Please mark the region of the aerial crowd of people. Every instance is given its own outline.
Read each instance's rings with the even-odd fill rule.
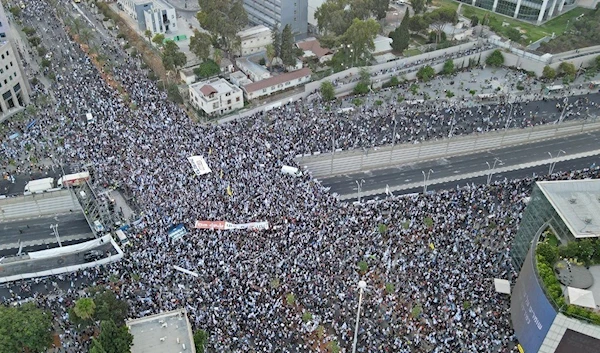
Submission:
[[[110,37],[96,38],[111,63],[111,75],[124,89],[126,96],[107,83],[90,59],[67,34],[65,23],[58,20],[57,10],[44,1],[30,2],[22,14],[23,23],[36,29],[44,42],[54,42],[50,70],[56,75],[47,88],[41,79],[31,86],[37,109],[28,119],[9,121],[6,136],[2,136],[2,160],[13,160],[21,172],[44,169],[28,156],[50,157],[67,165],[90,165],[98,188],[123,185],[130,189],[143,212],[143,226],[132,230],[132,245],[121,262],[64,275],[47,281],[85,279],[87,283],[106,283],[109,275],[118,278],[117,295],[129,303],[132,318],[184,307],[194,328],[208,331],[210,352],[316,352],[333,340],[348,352],[352,342],[358,298],[357,282],[367,281],[358,336],[358,352],[516,352],[514,335],[510,325],[508,297],[494,292],[493,277],[514,280],[516,273],[510,262],[511,241],[535,179],[506,180],[488,185],[474,185],[423,195],[396,197],[358,205],[341,202],[307,174],[297,178],[279,172],[283,165],[295,165],[295,155],[339,149],[370,148],[384,144],[412,142],[513,127],[524,127],[556,121],[557,116],[538,116],[535,102],[455,108],[450,107],[418,112],[395,101],[380,105],[366,104],[349,113],[338,113],[339,103],[297,101],[243,120],[217,125],[200,124],[194,121],[148,78],[148,69]],[[53,309],[63,331],[61,352],[81,352],[87,345],[70,325],[65,307],[80,295],[76,287],[60,293],[50,287],[48,293],[34,293],[40,305]],[[194,229],[195,220],[238,222],[268,221],[269,230],[218,230]],[[212,172],[198,177],[186,159],[193,155],[203,155]],[[547,177],[557,179],[598,177],[598,169],[573,172],[559,172]],[[175,242],[168,237],[168,228],[184,223],[189,233]],[[569,109],[574,116],[590,106],[585,96],[574,101]],[[25,290],[16,284],[9,302],[21,299]],[[198,279],[172,269],[174,265],[199,273]],[[95,121],[88,124],[83,115],[92,111]],[[20,131],[23,136],[9,140],[10,131]]]

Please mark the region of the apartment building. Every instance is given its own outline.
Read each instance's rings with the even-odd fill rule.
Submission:
[[[163,34],[173,33],[177,31],[176,11],[174,7],[160,0],[118,0],[119,7],[133,19],[137,22],[140,31],[150,30],[154,34],[158,33]]]
[[[11,31],[3,6],[0,5],[0,93],[1,97],[0,102],[0,121],[3,121],[30,103],[29,90],[28,82],[21,64],[15,44],[11,39]]]
[[[578,0],[457,0],[471,5],[489,10],[508,16],[525,21],[534,22],[538,25],[547,20],[562,13],[564,6],[574,5]]]
[[[263,51],[266,51],[267,46],[272,43],[272,39],[271,30],[267,27],[263,25],[258,25],[237,33],[240,39],[240,51],[238,54],[242,56],[245,56]]]
[[[244,7],[247,13],[250,22],[257,25],[263,25],[269,28],[274,28],[277,24],[281,31],[288,23],[297,39],[306,37],[308,24],[308,0],[244,0]]]
[[[241,89],[222,78],[215,78],[210,80],[193,84],[189,86],[190,101],[193,106],[198,109],[209,115],[222,115],[234,110],[243,108],[244,104],[243,99],[243,93]]]

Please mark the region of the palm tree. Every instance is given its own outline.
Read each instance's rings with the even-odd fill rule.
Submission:
[[[152,31],[148,29],[146,29],[144,33],[145,37],[147,37],[149,42],[151,42],[152,36]]]
[[[95,311],[96,306],[92,298],[81,298],[76,301],[74,309],[75,314],[81,319],[86,320],[91,319]]]

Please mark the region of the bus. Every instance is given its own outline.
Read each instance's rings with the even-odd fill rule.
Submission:
[[[66,175],[58,179],[57,183],[57,187],[61,187],[78,186],[83,184],[90,179],[90,175],[89,172],[82,172],[78,173]]]

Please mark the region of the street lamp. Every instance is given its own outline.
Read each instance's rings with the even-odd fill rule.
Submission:
[[[53,232],[56,238],[59,245],[59,247],[63,247],[62,246],[59,235],[57,228],[58,228],[58,223],[56,224],[52,224],[51,223],[50,228]]]
[[[360,182],[357,180],[356,179],[357,189],[357,200],[360,204],[361,198],[361,191],[363,183],[365,182],[364,179],[361,179]]]
[[[424,196],[427,192],[427,185],[430,178],[431,173],[433,173],[433,171],[431,168],[426,174],[425,171],[422,171],[423,177],[424,177],[423,192]]]
[[[561,153],[565,154],[567,153],[563,150],[559,150],[556,155],[557,156],[552,156],[552,153],[550,152],[547,153],[550,155],[549,176],[550,175],[552,174],[554,169],[557,162],[556,160],[560,155]]]
[[[568,105],[568,97],[565,97],[563,101],[564,106],[560,117],[558,123],[560,124],[564,120],[565,116],[566,109]]]
[[[356,353],[357,343],[359,324],[360,314],[362,302],[363,294],[367,286],[366,282],[362,280],[360,280],[358,284],[359,292],[359,301],[358,305],[356,322],[355,326],[354,337],[353,342],[352,353]]]
[[[494,160],[494,161],[493,165],[490,165],[490,163],[486,161],[488,168],[487,182],[488,186],[491,182],[491,178],[492,180],[493,173],[496,167],[497,163],[499,163],[499,165],[503,165],[503,163],[497,156]]]

